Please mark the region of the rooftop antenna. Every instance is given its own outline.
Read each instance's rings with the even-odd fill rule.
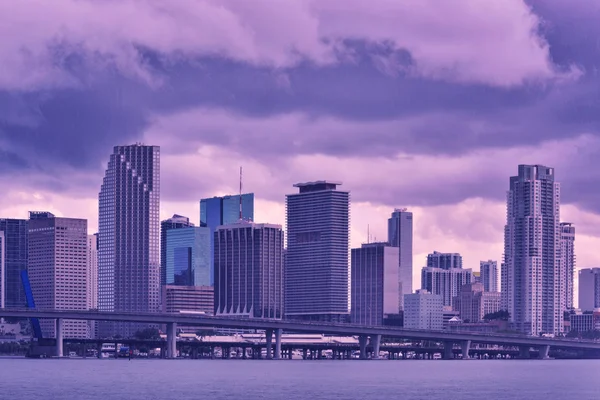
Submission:
[[[371,243],[370,242],[370,227],[368,223],[367,234],[367,244]]]
[[[240,222],[242,219],[242,177],[242,166],[240,166],[239,193],[239,216]]]

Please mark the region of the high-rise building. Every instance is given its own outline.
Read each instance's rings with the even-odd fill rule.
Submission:
[[[480,272],[481,282],[483,285],[484,291],[489,292],[498,292],[498,274],[497,261],[489,260],[485,261],[480,261]]]
[[[87,245],[88,249],[87,256],[87,267],[88,265],[87,276],[88,282],[87,286],[88,294],[87,292],[88,309],[98,309],[98,233],[87,236]]]
[[[48,212],[30,212],[29,229],[28,273],[31,285],[32,292],[37,308],[43,310],[87,310],[88,306],[87,223],[85,219],[64,218],[56,217]],[[88,338],[90,334],[87,321],[79,320],[64,320],[63,325],[63,335],[67,338]],[[54,320],[41,319],[40,323],[44,337],[55,337],[55,324]]]
[[[398,260],[399,256],[399,248],[390,246],[386,243],[375,243],[363,244],[361,248],[351,249],[351,323],[370,326],[384,326],[384,317],[398,315],[400,311],[400,293]]]
[[[248,193],[239,195],[230,195],[219,197],[200,199],[200,225],[209,227],[211,234],[211,242],[210,246],[211,252],[211,277],[210,281],[212,286],[214,283],[214,233],[219,226],[232,224],[240,220],[249,221],[254,221],[254,193]]]
[[[484,287],[482,283],[466,284],[461,289],[461,291],[454,302],[454,310],[458,311],[463,322],[477,323],[482,322],[485,315],[500,311],[500,293],[492,291],[484,291]]]
[[[510,178],[510,185],[507,194],[507,223],[505,227],[504,260],[502,271],[502,307],[510,313],[510,321],[516,329],[528,334],[553,333],[562,333],[565,307],[565,283],[561,272],[560,251],[561,237],[560,224],[560,184],[555,182],[554,169],[539,165],[518,165],[518,175]]]
[[[578,308],[584,311],[592,311],[600,307],[600,268],[590,268],[586,269],[580,269],[578,272]]]
[[[468,269],[456,268],[446,269],[430,267],[423,267],[421,275],[421,288],[433,294],[440,295],[442,298],[444,306],[452,307],[454,303],[454,299],[458,296],[463,286],[472,282],[472,270]]]
[[[408,294],[404,294],[404,329],[443,330],[443,319],[444,309],[442,296],[430,293],[426,290],[417,290],[416,293]]]
[[[159,245],[160,223],[159,218],[160,196],[160,147],[135,144],[127,146],[116,146],[110,158],[99,196],[98,281],[99,279],[98,306],[99,311],[132,312],[159,312],[160,280],[160,262]],[[145,326],[131,323],[101,323],[100,336],[119,335],[125,337],[130,337]]]
[[[459,253],[443,253],[435,251],[432,253],[427,255],[427,267],[432,268],[438,268],[446,270],[453,269],[459,269],[463,268],[462,257]]]
[[[0,231],[0,308],[5,308],[6,287],[6,283],[5,254],[5,237],[4,232]]]
[[[5,253],[4,258],[4,303],[6,308],[21,308],[26,306],[26,302],[24,288],[21,279],[21,272],[27,269],[28,255],[28,220],[24,219],[0,219],[0,232],[4,232],[4,249]]]
[[[312,182],[295,184],[300,193],[286,195],[287,246],[285,280],[285,302],[286,318],[332,322],[346,322],[349,318],[348,302],[349,278],[349,213],[350,197],[349,192],[336,189],[342,183],[327,181]]]
[[[564,295],[564,307],[566,311],[574,308],[574,279],[576,259],[574,250],[575,232],[575,227],[573,223],[563,222],[560,225],[561,240],[560,243],[560,254],[561,270],[563,274],[560,278],[561,285],[565,284]]]
[[[191,286],[210,286],[211,272],[210,229],[207,227],[188,227],[186,228],[172,229],[167,231],[166,238],[166,272],[165,276],[166,280],[166,285]]]
[[[284,298],[283,275],[283,256],[284,234],[280,225],[260,224],[244,221],[240,221],[236,223],[218,227],[215,233],[215,298],[214,303],[216,315],[246,316],[252,318],[260,318],[281,319],[283,315]]]
[[[166,220],[161,221],[161,232],[160,230],[161,237],[160,241],[161,255],[160,271],[161,281],[160,279],[161,286],[167,285],[167,231],[174,229],[192,227],[195,225],[190,222],[189,218],[187,217],[175,214],[173,217]]]
[[[405,208],[400,209],[395,209],[388,221],[388,241],[390,245],[399,249],[399,273],[400,299],[400,307],[403,308],[404,294],[408,294],[412,293],[413,283],[413,214]]]

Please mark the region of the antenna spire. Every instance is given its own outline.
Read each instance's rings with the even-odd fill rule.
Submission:
[[[241,221],[243,217],[242,208],[242,166],[240,166],[239,186],[239,217],[240,221]]]

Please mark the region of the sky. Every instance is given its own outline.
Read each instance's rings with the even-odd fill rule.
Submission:
[[[577,267],[599,266],[600,233],[600,2],[581,0],[465,0],[450,2],[434,0],[183,0],[168,2],[160,0],[24,0],[0,3],[0,117],[0,217],[26,218],[29,210],[49,210],[60,216],[88,218],[90,234],[97,229],[97,195],[112,147],[139,142],[161,146],[161,218],[182,213],[198,223],[200,198],[238,192],[240,165],[244,168],[243,190],[256,194],[256,221],[285,224],[285,194],[294,193],[293,183],[325,179],[343,181],[341,188],[351,192],[351,243],[354,248],[367,241],[367,226],[373,240],[386,240],[387,219],[395,207],[406,207],[414,213],[414,283],[419,285],[419,270],[432,250],[462,253],[465,268],[479,269],[479,260],[502,259],[508,178],[517,173],[517,164],[541,164],[554,167],[561,188],[561,220],[576,223]]]

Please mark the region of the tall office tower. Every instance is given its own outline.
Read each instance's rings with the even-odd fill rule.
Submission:
[[[88,282],[87,286],[88,292],[88,309],[98,309],[98,233],[87,236],[87,267],[88,265],[87,276]]]
[[[214,233],[219,226],[232,224],[241,219],[247,221],[254,221],[254,193],[248,193],[239,195],[231,195],[220,197],[206,198],[200,200],[200,225],[210,227],[211,235],[211,269],[210,267],[211,275],[210,284],[214,285]]]
[[[505,227],[504,260],[502,271],[502,306],[510,313],[510,321],[515,328],[525,333],[536,335],[543,333],[559,333],[563,331],[564,292],[565,285],[561,275],[560,248],[561,236],[559,223],[560,205],[560,187],[554,177],[554,169],[539,165],[518,165],[518,175],[510,178],[510,185],[507,195],[507,223]]]
[[[171,229],[166,232],[166,272],[165,276],[166,280],[166,285],[191,286],[210,286],[211,271],[210,248],[210,229],[207,227],[186,227],[188,228]]]
[[[21,280],[21,271],[27,270],[28,254],[28,220],[24,219],[0,219],[0,232],[4,233],[5,248],[4,267],[4,277],[5,281],[4,286],[5,294],[4,299],[6,308],[19,308],[26,307],[26,302],[23,284]]]
[[[463,286],[472,283],[473,278],[471,269],[454,268],[448,269],[429,267],[423,267],[421,275],[421,289],[425,290],[433,294],[442,296],[444,306],[453,306],[455,298],[459,295]]]
[[[575,227],[573,223],[563,222],[560,225],[561,238],[560,245],[560,252],[561,270],[563,274],[560,280],[560,284],[564,286],[564,307],[566,311],[574,308],[574,279],[576,260],[574,249],[575,233]]]
[[[88,310],[87,287],[88,283],[87,246],[87,220],[83,219],[65,218],[56,217],[48,212],[30,212],[29,227],[28,264],[28,272],[33,296],[38,309],[47,310]],[[65,320],[63,324],[63,335],[67,338],[89,338],[88,321],[76,320]],[[55,337],[55,321],[41,319],[40,323],[44,337]]]
[[[399,249],[399,273],[400,299],[400,307],[403,308],[404,294],[408,294],[412,293],[413,269],[413,216],[412,212],[408,212],[406,208],[395,209],[388,221],[388,241],[390,245]]]
[[[463,267],[462,256],[458,253],[442,253],[435,251],[427,255],[427,267],[432,268],[438,268],[446,270],[458,268],[459,269]]]
[[[482,322],[485,315],[500,311],[500,293],[492,291],[484,291],[484,285],[481,283],[471,283],[463,286],[459,294],[454,302],[454,310],[458,311],[463,322],[477,323]]]
[[[375,243],[363,244],[361,248],[351,249],[351,323],[370,326],[382,326],[386,317],[400,314],[400,292],[398,263],[399,255],[399,248],[390,246],[386,243]]]
[[[484,291],[489,292],[498,292],[498,276],[497,261],[489,260],[485,261],[480,261],[480,272],[481,282],[483,285]]]
[[[110,158],[99,196],[99,220],[98,263],[99,281],[98,308],[102,311],[129,312],[159,312],[160,280],[159,230],[160,184],[160,151],[158,146],[136,145],[116,146]],[[145,327],[139,324],[121,323],[101,323],[100,336],[120,335],[128,338]]]
[[[247,316],[253,318],[281,319],[283,315],[284,298],[283,275],[283,257],[284,235],[281,225],[263,224],[257,224],[246,221],[240,221],[234,224],[219,226],[215,233],[215,277],[214,296],[215,315],[228,315]]]
[[[340,182],[319,181],[295,184],[300,193],[286,195],[287,246],[285,280],[285,304],[286,318],[332,322],[346,322],[349,318],[348,304],[349,278],[349,211],[350,197],[349,192],[337,190]]]
[[[161,230],[160,232],[161,236],[160,243],[161,253],[160,274],[161,280],[160,278],[161,287],[167,284],[167,278],[166,280],[167,272],[167,231],[174,229],[185,228],[194,226],[194,224],[190,222],[189,218],[179,215],[175,214],[173,217],[166,220],[161,221]]]
[[[578,308],[583,311],[595,311],[593,310],[600,307],[600,268],[589,268],[587,269],[580,269],[578,273]]]

